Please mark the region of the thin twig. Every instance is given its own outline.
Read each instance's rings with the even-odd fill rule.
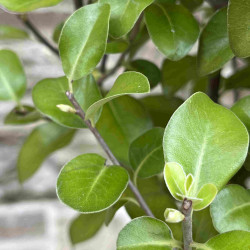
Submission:
[[[106,65],[108,57],[108,56],[109,55],[105,54],[102,59],[100,69],[100,71],[103,75],[106,71]]]
[[[94,128],[89,120],[85,120],[85,114],[81,107],[71,92],[67,91],[66,94],[67,97],[74,107],[76,111],[76,114],[82,119],[93,134],[108,156],[111,161],[114,165],[120,165],[119,161],[116,158],[96,128]],[[144,200],[139,191],[130,180],[128,185],[131,190],[134,194],[137,200],[141,207],[145,212],[148,216],[154,217],[154,216],[150,209]]]
[[[52,52],[58,56],[59,56],[59,52],[54,46],[50,44],[46,38],[40,33],[36,27],[32,24],[27,15],[18,15],[18,17],[23,23],[36,37],[39,41],[49,48]]]
[[[81,0],[74,0],[74,5],[76,10],[82,7],[83,7],[83,1]]]
[[[217,74],[216,72],[216,75],[211,76],[209,80],[209,85],[208,94],[213,101],[217,103],[218,103],[219,96],[219,92],[221,77],[220,72],[219,70]]]
[[[234,75],[236,73],[238,69],[238,64],[237,59],[235,56],[232,60],[232,66]],[[233,92],[234,98],[234,102],[237,102],[239,98],[239,93],[238,89],[234,89]]]
[[[184,246],[184,250],[187,250],[191,249],[190,245],[193,241],[192,236],[192,201],[185,198],[183,201],[181,210],[185,217],[184,221],[182,223],[183,238]]]

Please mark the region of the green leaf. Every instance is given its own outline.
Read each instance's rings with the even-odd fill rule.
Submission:
[[[210,214],[209,207],[199,211],[194,211],[192,216],[193,228],[193,240],[196,242],[204,243],[212,237],[218,234],[218,233],[214,228]]]
[[[11,111],[5,118],[4,120],[4,124],[19,125],[31,123],[35,122],[41,119],[42,118],[40,114],[35,108],[30,106],[25,105],[21,107],[16,107],[13,109]]]
[[[25,39],[29,38],[29,36],[27,32],[21,29],[15,27],[4,25],[0,25],[0,39]]]
[[[150,85],[151,88],[154,88],[161,80],[161,73],[158,67],[153,63],[149,61],[141,59],[139,59],[129,63],[128,70],[131,70],[139,72],[143,74],[148,78]]]
[[[247,130],[240,120],[235,116],[233,112],[219,105],[214,103],[203,93],[198,92],[185,101],[185,103],[179,107],[173,115],[165,130],[163,141],[163,146],[165,161],[174,162],[178,162],[183,168],[186,174],[191,173],[194,178],[194,182],[190,196],[197,197],[199,191],[203,185],[209,183],[214,184],[219,191],[242,166],[247,154],[249,140]]]
[[[229,42],[227,30],[227,8],[222,8],[215,13],[209,21],[205,27],[202,32],[199,40],[198,59],[197,58],[198,63],[198,67],[200,75],[206,75],[216,71],[223,67],[224,64],[234,57],[234,55],[229,45]]]
[[[163,222],[157,219],[149,217],[141,217],[133,220],[129,223],[120,231],[117,242],[117,250],[131,250],[129,249],[138,250],[163,250],[171,249],[174,247],[180,247],[179,242],[173,239],[172,233],[168,226]]]
[[[201,201],[196,203],[193,203],[193,209],[196,211],[202,210],[203,209],[210,205],[210,204],[214,199],[215,198],[218,191],[215,185],[213,184],[208,183],[208,184],[203,185],[199,191],[197,197],[199,199],[201,199]],[[190,192],[192,193],[192,187]]]
[[[189,82],[195,80],[198,76],[197,77],[196,61],[196,57],[188,56],[186,56],[186,57],[176,62],[173,62],[167,59],[164,62],[162,66],[162,84],[164,92],[168,95],[174,95],[175,93]]]
[[[105,4],[109,4],[111,7],[111,13],[109,27],[109,32],[112,37],[119,38],[127,34],[133,27],[143,10],[153,2],[153,0],[122,0],[124,1],[116,0],[99,0],[99,2]]]
[[[175,209],[167,208],[164,213],[165,221],[171,223],[178,223],[184,220],[185,218],[185,217],[180,211]]]
[[[65,23],[66,22],[62,22],[60,23],[56,26],[54,30],[53,35],[52,37],[54,42],[57,43],[59,42],[59,37],[60,39],[61,32]]]
[[[77,80],[91,73],[101,59],[105,52],[108,33],[108,25],[110,13],[110,9],[109,5],[96,3],[82,7],[73,13],[65,23],[61,33],[59,44],[59,48],[63,69],[67,77],[71,80]]]
[[[240,119],[244,124],[250,133],[250,100],[250,95],[241,99],[235,103],[231,109]]]
[[[155,126],[165,127],[170,118],[174,112],[183,102],[182,100],[176,97],[168,97],[161,95],[151,95],[145,97],[141,99],[140,100],[145,107],[149,113],[153,121]]]
[[[210,209],[212,218],[213,219],[213,223],[218,232],[222,233],[235,230],[239,230],[250,231],[250,216],[249,212],[250,206],[250,190],[247,190],[242,187],[238,185],[228,185],[220,191],[216,198],[211,205]]]
[[[99,230],[104,223],[105,218],[106,214],[106,210],[105,212],[101,212],[92,214],[82,214],[77,217],[71,222],[70,229],[70,237],[72,244],[76,244],[87,240],[93,237]]]
[[[190,12],[184,7],[180,5],[168,4],[151,4],[145,11],[146,24],[150,35],[154,43],[160,52],[162,52],[168,59],[176,61],[186,56],[193,46],[197,39],[199,34],[199,27],[196,21]]]
[[[17,12],[28,12],[39,8],[48,7],[56,5],[62,1],[63,0],[10,0],[0,0],[0,5],[2,5],[2,6],[10,11]]]
[[[18,175],[19,181],[22,183],[34,175],[41,165],[46,158],[51,154],[57,150],[64,147],[70,143],[75,133],[75,130],[70,129],[62,127],[54,123],[50,122],[50,123],[43,124],[35,128],[28,137],[24,143],[19,154],[17,163]]]
[[[83,213],[93,213],[105,210],[113,205],[117,201],[125,190],[129,180],[128,172],[123,168],[118,166],[105,166],[106,159],[96,154],[84,154],[78,156],[66,164],[62,169],[57,180],[57,193],[60,200],[67,205],[76,210]]]
[[[17,102],[18,103],[19,101],[23,96],[26,90],[26,77],[21,63],[17,55],[13,52],[9,50],[0,50],[0,100],[12,100]]]
[[[136,181],[137,176],[144,178],[150,177],[157,174],[161,173],[164,167],[164,158],[163,153],[162,142],[164,130],[163,128],[153,128],[140,136],[136,139],[130,144],[129,153],[129,159],[131,166],[135,172],[134,175],[134,180]]]
[[[230,232],[224,233],[216,236],[207,241],[205,244],[192,243],[191,246],[195,247],[195,249],[200,250],[223,250],[221,249],[230,250],[248,250],[250,247],[250,232],[242,231],[232,231]]]
[[[185,192],[187,195],[190,191],[194,181],[194,178],[192,174],[188,174],[185,179],[185,183],[184,184],[185,188]]]
[[[32,94],[33,101],[36,107],[40,112],[49,117],[55,122],[68,127],[77,128],[83,128],[86,126],[83,122],[80,117],[75,114],[62,112],[56,105],[61,104],[69,105],[73,107],[71,103],[66,96],[65,93],[68,89],[68,82],[65,76],[59,78],[49,79],[45,79],[37,83],[33,89]],[[87,76],[74,82],[73,85],[74,94],[76,99],[85,112],[89,106],[101,98],[101,95],[94,79],[92,75]],[[95,116],[96,121],[100,114],[100,113]]]
[[[122,74],[116,79],[116,80],[113,86],[108,93],[104,98],[94,103],[90,106],[86,112],[86,120],[89,120],[88,119],[92,120],[96,112],[106,103],[118,97],[130,94],[136,94],[149,93],[150,91],[150,86],[148,80],[143,74],[136,72],[126,72]]]
[[[203,4],[203,0],[181,0],[181,4],[183,5],[190,10],[193,11],[201,5]]]
[[[226,89],[241,88],[250,88],[249,83],[250,66],[245,68],[238,71],[234,74],[228,78],[224,79],[225,90]]]
[[[168,189],[173,197],[178,200],[182,200],[178,194],[185,195],[185,183],[186,175],[184,171],[182,166],[175,162],[167,162],[165,165],[164,172],[164,176],[165,182],[168,188]]]
[[[237,57],[249,57],[250,55],[250,40],[249,42],[250,31],[249,27],[250,23],[249,17],[250,13],[250,6],[248,2],[249,1],[241,0],[229,0],[228,9],[228,30],[230,45],[234,53]]]
[[[112,54],[121,53],[127,50],[128,46],[129,45],[127,41],[123,40],[119,40],[121,41],[114,41],[107,43],[107,45],[105,53],[108,54]]]
[[[130,143],[147,130],[152,128],[152,122],[149,116],[139,101],[131,97],[127,96],[124,96],[113,100],[105,105],[102,112],[101,116],[96,125],[96,127],[105,141],[108,145],[119,161],[126,165],[129,165],[128,156],[129,147]]]

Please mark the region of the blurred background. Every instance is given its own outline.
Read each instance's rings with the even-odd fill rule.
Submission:
[[[21,186],[18,182],[17,177],[16,164],[18,153],[26,137],[37,124],[18,126],[3,125],[4,117],[13,109],[15,104],[11,102],[0,102],[0,226],[0,250],[61,250],[80,249],[84,250],[97,249],[115,249],[115,243],[119,230],[130,220],[124,208],[120,209],[111,224],[107,227],[103,226],[95,237],[75,247],[71,245],[68,233],[70,221],[78,214],[64,205],[57,199],[55,189],[57,176],[61,168],[65,163],[79,154],[95,152],[104,155],[102,151],[91,134],[86,130],[81,130],[70,145],[58,151],[48,158],[36,174]],[[0,9],[0,25],[9,25],[25,29],[30,35],[31,39],[21,40],[0,40],[0,49],[10,49],[17,53],[23,64],[28,82],[28,90],[22,102],[26,104],[32,104],[31,95],[32,87],[40,80],[46,78],[64,76],[59,58],[46,47],[38,41],[16,16]],[[54,29],[74,11],[73,0],[65,0],[57,6],[33,11],[28,15],[31,21],[54,46],[56,46],[52,39]],[[140,50],[136,57],[150,60],[160,67],[164,58],[155,48],[152,43],[148,41]],[[227,90],[222,96],[220,102],[230,108],[234,101],[235,93]],[[186,99],[190,94],[188,85],[177,92],[177,96]],[[227,65],[221,73],[225,78],[232,73],[231,65]],[[112,67],[115,63],[118,55],[111,55],[108,61],[108,67]],[[115,75],[106,80],[104,87],[108,89],[113,84]],[[239,98],[249,94],[249,91],[238,91]],[[156,93],[161,92],[161,87],[157,86],[152,92]],[[197,51],[197,43],[192,50],[191,54]]]

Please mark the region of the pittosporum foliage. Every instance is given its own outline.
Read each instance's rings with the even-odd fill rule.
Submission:
[[[56,190],[59,199],[73,209],[79,211],[79,215],[70,225],[70,236],[73,244],[85,241],[94,235],[102,225],[110,223],[118,209],[124,206],[132,220],[120,231],[117,242],[117,250],[138,250],[183,249],[239,250],[250,249],[250,193],[245,187],[250,168],[249,152],[250,108],[250,95],[238,100],[236,95],[235,104],[229,109],[219,104],[220,98],[226,91],[233,90],[235,94],[250,87],[250,67],[249,63],[250,49],[250,3],[245,0],[216,1],[190,0],[115,0],[83,1],[75,0],[77,10],[64,22],[56,27],[53,38],[58,45],[58,51],[47,42],[47,46],[60,56],[65,77],[40,80],[32,89],[33,107],[22,104],[22,98],[26,90],[26,77],[20,60],[14,52],[4,49],[0,51],[0,100],[11,100],[17,103],[16,108],[6,115],[5,124],[20,125],[44,120],[43,124],[36,127],[28,137],[20,151],[17,164],[19,181],[23,183],[34,175],[48,155],[69,144],[79,129],[90,129],[106,153],[106,157],[91,153],[79,155],[63,166],[57,180]],[[12,1],[0,0],[2,8],[18,14],[21,20],[34,32],[34,28],[24,12],[57,4],[61,0],[18,0]],[[135,59],[136,53],[149,39],[165,58],[160,68],[144,58]],[[25,31],[12,27],[0,25],[0,39],[25,39],[29,36]],[[117,78],[106,94],[103,89],[103,82],[123,65],[124,71]],[[109,54],[121,54],[114,67],[107,70],[105,64]],[[232,62],[233,73],[227,78],[222,77],[221,72],[227,62]],[[190,89],[185,92],[190,97],[185,100],[176,95],[188,84]],[[156,95],[149,92],[159,83],[163,89]],[[198,48],[191,50],[198,40]],[[43,37],[36,33],[44,43]]]

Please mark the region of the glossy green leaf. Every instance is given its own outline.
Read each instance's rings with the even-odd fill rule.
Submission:
[[[181,0],[181,4],[185,6],[187,8],[192,11],[199,7],[199,6],[203,4],[203,0]]]
[[[164,129],[162,128],[153,128],[140,136],[136,139],[130,144],[129,153],[129,159],[131,166],[135,172],[134,173],[134,180],[136,180],[137,176],[144,178],[150,177],[154,175],[158,174],[162,172],[164,167],[164,160],[162,144]]]
[[[59,149],[64,147],[70,143],[75,133],[75,130],[70,129],[62,127],[54,123],[50,122],[50,123],[43,124],[35,128],[28,137],[24,143],[19,154],[17,163],[18,175],[18,180],[22,183],[34,175],[41,165],[46,158],[52,153]]]
[[[123,40],[119,40],[121,41],[114,41],[107,43],[107,45],[105,53],[108,54],[112,54],[121,53],[127,50],[128,46],[129,45],[127,41]]]
[[[180,243],[173,239],[171,231],[167,225],[163,222],[157,219],[149,217],[141,217],[133,220],[122,229],[119,234],[117,242],[117,250],[131,250],[129,249],[138,250],[163,250],[171,249],[174,247],[180,247]]]
[[[0,50],[0,100],[12,100],[18,102],[23,96],[26,90],[26,77],[21,63],[17,55],[13,52],[9,50]]]
[[[96,3],[82,7],[73,13],[65,23],[61,33],[59,44],[59,48],[63,69],[67,77],[71,80],[77,80],[91,73],[101,59],[105,52],[108,33],[108,25],[110,14],[110,9],[109,5]]]
[[[198,58],[197,57],[199,73],[203,76],[216,71],[223,67],[224,64],[234,57],[234,55],[229,45],[229,42],[227,30],[227,8],[222,8],[215,13],[209,21],[203,30],[200,37],[199,41]]]
[[[60,78],[48,79],[43,80],[37,83],[33,89],[32,94],[33,101],[36,107],[40,112],[49,117],[55,122],[68,127],[77,128],[83,128],[86,126],[83,122],[80,117],[75,114],[62,112],[56,105],[61,104],[72,105],[64,93],[68,90],[68,82],[65,76]],[[101,95],[94,79],[92,75],[87,76],[74,82],[73,85],[74,94],[76,99],[85,112],[89,106],[101,98]],[[95,116],[96,121],[100,114],[100,113]]]
[[[240,119],[244,124],[250,133],[250,95],[241,99],[235,103],[231,109]]]
[[[195,203],[193,203],[193,209],[196,211],[202,210],[203,209],[210,205],[211,203],[214,199],[215,198],[218,191],[215,185],[213,184],[208,183],[208,184],[203,185],[199,191],[197,195],[198,200],[199,199],[202,199],[202,201]],[[192,189],[191,187],[191,191],[192,193]],[[194,185],[195,187],[195,184]]]
[[[212,220],[210,214],[209,207],[199,211],[194,211],[192,216],[193,230],[193,240],[196,242],[203,243],[210,239],[212,237],[218,234],[213,225]]]
[[[170,118],[174,112],[183,102],[182,100],[176,97],[166,97],[162,95],[151,95],[145,97],[141,99],[140,100],[145,107],[149,113],[153,121],[155,126],[165,127]]]
[[[63,0],[10,0],[0,0],[0,5],[2,5],[2,6],[10,11],[17,12],[28,12],[39,8],[48,7],[56,5],[62,1]]]
[[[104,223],[105,218],[106,214],[106,210],[102,212],[91,214],[82,214],[77,217],[71,222],[70,229],[70,237],[72,244],[76,244],[87,240],[93,237],[99,230]]]
[[[62,169],[57,180],[57,194],[61,201],[72,208],[83,213],[93,213],[105,210],[114,204],[120,197],[125,190],[129,180],[128,172],[123,168],[118,166],[105,166],[106,159],[96,154],[84,154],[78,156],[66,164]]]
[[[168,4],[151,4],[145,11],[146,24],[150,35],[154,43],[160,52],[162,52],[168,59],[176,61],[186,56],[193,46],[197,39],[199,34],[199,27],[196,21],[190,12],[184,7],[180,5]]]
[[[154,88],[161,80],[161,73],[158,67],[153,63],[149,61],[141,59],[139,59],[129,63],[128,70],[131,70],[139,72],[143,74],[148,78],[150,85],[151,88]]]
[[[185,217],[180,211],[175,209],[167,208],[164,213],[165,221],[171,223],[178,223],[184,220],[185,218]]]
[[[40,113],[33,107],[25,105],[21,107],[16,107],[13,109],[11,111],[5,118],[4,121],[5,124],[18,125],[26,124],[35,122],[42,118]]]
[[[59,42],[59,40],[61,33],[62,30],[65,22],[62,22],[60,23],[56,26],[54,30],[53,35],[52,37],[54,42],[57,43]]]
[[[29,38],[29,36],[27,32],[21,29],[15,27],[4,25],[0,25],[0,39],[25,39]]]
[[[200,244],[194,243],[190,245],[196,248],[194,249],[201,250],[248,250],[250,247],[250,232],[242,231],[233,231],[225,233],[216,236],[207,241],[205,244]]]
[[[210,183],[215,185],[219,191],[241,167],[246,157],[247,153],[249,140],[246,128],[233,112],[219,105],[214,103],[203,93],[198,92],[185,101],[185,103],[179,107],[173,115],[165,130],[163,141],[163,146],[165,161],[174,162],[178,162],[183,168],[186,174],[192,173],[194,179],[194,183],[191,191],[190,196],[197,197],[198,192],[204,184]]]
[[[220,191],[216,198],[211,205],[210,209],[212,218],[213,219],[213,223],[218,232],[222,233],[235,230],[239,230],[250,231],[250,190],[247,190],[242,187],[238,185],[228,185]]]
[[[164,62],[162,66],[162,84],[164,92],[168,95],[172,95],[175,94],[175,93],[189,82],[194,80],[197,79],[196,58],[197,57],[187,56],[186,57],[176,62],[171,61],[167,59]]]
[[[152,122],[149,116],[141,104],[135,99],[128,96],[124,96],[113,100],[105,105],[102,112],[101,116],[97,123],[96,127],[112,151],[118,159],[120,161],[125,165],[129,165],[128,156],[129,146],[131,142],[146,131],[152,128]]]
[[[224,81],[225,89],[231,89],[236,88],[234,89],[246,88],[250,88],[249,80],[250,68],[250,67],[247,67],[238,71],[234,74],[228,78],[224,79]]]
[[[133,27],[143,10],[153,2],[153,0],[122,0],[124,1],[116,0],[99,0],[100,4],[101,3],[109,4],[111,7],[111,13],[109,27],[109,31],[110,35],[116,38],[119,38],[127,34]]]
[[[94,103],[90,106],[86,112],[86,120],[88,119],[92,120],[96,112],[106,103],[118,97],[130,94],[139,94],[146,93],[150,92],[150,86],[148,80],[145,76],[140,73],[130,71],[132,72],[126,72],[120,75],[119,76],[116,80],[113,86],[108,93],[104,98]]]
[[[250,28],[249,30],[250,21],[249,17],[250,13],[250,6],[248,1],[244,0],[229,0],[228,9],[228,31],[230,44],[232,49],[234,53],[237,57],[249,57],[250,55],[250,42],[249,38],[250,34]]]

